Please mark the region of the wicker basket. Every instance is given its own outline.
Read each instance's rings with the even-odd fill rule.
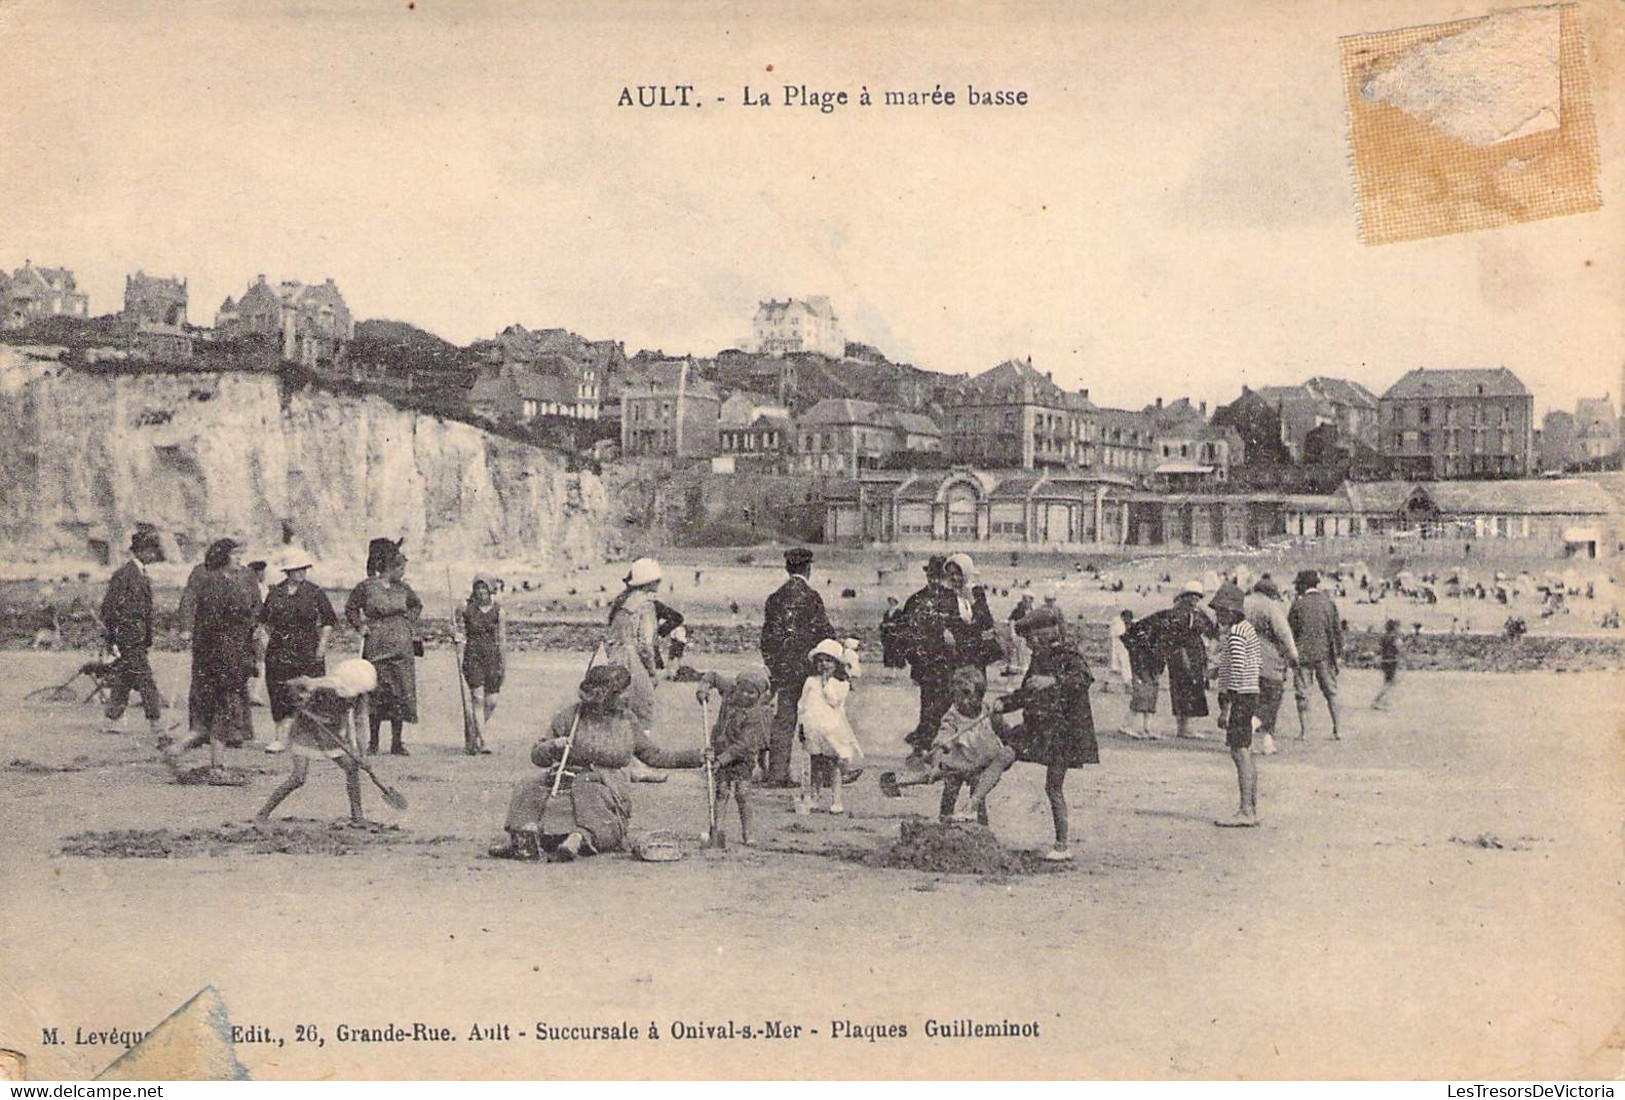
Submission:
[[[633,853],[638,859],[649,862],[674,862],[682,859],[685,854],[684,845],[679,834],[669,830],[652,830],[637,837],[633,843]]]

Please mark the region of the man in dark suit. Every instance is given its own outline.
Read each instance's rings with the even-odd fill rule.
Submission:
[[[821,597],[809,584],[812,553],[803,547],[785,551],[786,582],[766,599],[760,647],[777,703],[769,745],[768,787],[791,787],[797,785],[790,777],[791,754],[797,723],[798,703],[805,679],[811,674],[810,651],[821,641],[836,637]]]
[[[146,566],[164,558],[155,532],[143,529],[136,532],[131,541],[131,558],[113,574],[100,609],[107,644],[114,654],[112,685],[104,715],[115,723],[124,713],[132,690],[141,694],[144,713],[154,733],[159,735],[172,726],[163,724],[161,700],[148,657],[153,638],[153,597]]]

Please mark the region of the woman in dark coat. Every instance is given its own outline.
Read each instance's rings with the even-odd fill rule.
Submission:
[[[216,745],[238,746],[253,737],[247,685],[257,672],[254,632],[259,610],[253,585],[239,563],[240,547],[232,538],[216,539],[206,553],[201,571],[196,572],[192,608],[192,659],[189,695],[189,724],[193,735],[175,755],[207,743],[211,749],[211,765],[217,764]]]
[[[1204,717],[1209,713],[1206,695],[1207,659],[1205,639],[1217,637],[1217,626],[1200,607],[1205,590],[1200,581],[1188,581],[1175,599],[1173,607],[1157,614],[1156,634],[1160,656],[1168,671],[1171,706],[1175,716],[1177,736],[1186,739],[1205,739],[1206,735],[1190,729],[1190,719]]]
[[[1023,722],[1005,730],[1004,739],[1021,761],[1045,766],[1045,790],[1052,812],[1055,844],[1043,858],[1050,861],[1070,861],[1068,809],[1063,785],[1068,770],[1100,763],[1089,695],[1092,675],[1083,656],[1067,637],[1064,619],[1058,610],[1044,606],[1025,615],[1017,625],[1033,651],[1021,688],[1001,698],[996,708],[1002,712],[1022,710]]]
[[[422,609],[420,598],[404,579],[408,559],[397,545],[388,545],[386,540],[375,540],[369,551],[369,577],[354,588],[347,601],[345,615],[348,622],[364,635],[362,656],[376,668],[377,686],[369,697],[369,753],[378,752],[381,724],[386,718],[391,724],[391,755],[409,755],[402,739],[402,724],[418,722],[415,668],[417,629]],[[383,567],[375,576],[371,574],[374,567]]]
[[[276,735],[266,752],[282,752],[298,705],[286,685],[298,677],[319,678],[326,675],[326,655],[331,632],[338,619],[324,589],[308,581],[311,559],[300,552],[289,551],[281,567],[283,580],[268,590],[258,618],[265,633],[264,667],[271,714],[276,726]]]

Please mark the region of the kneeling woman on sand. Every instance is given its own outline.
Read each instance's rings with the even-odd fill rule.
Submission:
[[[292,773],[270,796],[255,818],[267,822],[277,805],[305,784],[310,759],[330,759],[344,771],[352,823],[365,822],[361,806],[357,727],[365,721],[364,711],[369,693],[377,687],[376,669],[369,661],[358,658],[343,661],[330,675],[321,677],[297,677],[285,682],[283,689],[294,710],[289,732],[293,765]]]
[[[516,786],[505,825],[509,841],[490,850],[492,857],[539,859],[544,849],[560,860],[622,849],[633,810],[628,769],[634,759],[656,768],[697,768],[703,764],[703,749],[665,750],[654,743],[641,725],[628,718],[622,698],[633,678],[626,668],[613,664],[593,667],[579,685],[579,700],[555,713],[549,731],[532,747],[531,761],[544,772]],[[565,775],[553,795],[555,774],[562,759]]]

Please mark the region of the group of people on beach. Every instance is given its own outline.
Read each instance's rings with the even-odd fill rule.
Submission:
[[[785,581],[766,600],[760,639],[762,662],[735,675],[696,674],[696,694],[707,716],[718,703],[704,746],[667,750],[653,739],[656,682],[683,618],[656,598],[664,578],[658,560],[635,560],[610,604],[605,632],[573,701],[554,715],[529,755],[540,771],[515,787],[495,857],[563,859],[622,849],[628,841],[633,781],[663,781],[665,769],[708,767],[719,810],[734,806],[745,842],[752,834],[752,788],[789,788],[795,813],[845,813],[843,792],[865,772],[865,752],[849,711],[854,685],[862,675],[858,639],[838,634],[810,577],[814,554],[799,547],[785,552]],[[329,641],[339,619],[322,588],[309,581],[310,557],[289,549],[278,563],[282,580],[261,593],[234,539],[219,539],[187,582],[180,609],[193,646],[188,738],[159,742],[171,763],[192,747],[242,744],[253,736],[248,685],[262,669],[276,734],[267,751],[292,750],[293,770],[259,811],[261,821],[305,782],[310,758],[332,759],[345,773],[352,819],[362,821],[359,775],[390,724],[389,753],[407,756],[402,727],[418,720],[415,659],[422,654],[421,601],[405,578],[407,558],[399,540],[372,539],[365,573],[345,602],[344,619],[363,636],[362,654],[327,669]],[[1015,763],[1041,765],[1055,834],[1045,860],[1071,859],[1065,780],[1069,770],[1099,763],[1083,638],[1052,598],[1039,605],[1025,595],[1011,612],[1003,639],[971,556],[962,553],[930,557],[923,586],[900,605],[892,600],[881,626],[884,665],[908,670],[920,700],[905,762],[878,780],[885,797],[901,797],[905,788],[941,784],[940,817],[989,823],[989,796]],[[1164,670],[1179,737],[1202,738],[1191,722],[1208,714],[1209,644],[1214,645],[1220,723],[1237,770],[1239,810],[1220,825],[1257,825],[1257,780],[1252,753],[1274,753],[1275,720],[1291,672],[1303,736],[1312,691],[1325,696],[1337,739],[1342,622],[1314,570],[1303,570],[1290,608],[1267,574],[1246,590],[1228,578],[1209,599],[1203,581],[1186,582],[1170,608],[1138,619],[1126,611],[1111,627],[1111,667],[1130,692],[1130,738],[1148,738]],[[115,721],[138,691],[154,733],[167,732],[147,653],[152,643],[152,597],[145,566],[162,557],[155,535],[139,531],[109,587],[102,615],[117,671],[106,714]],[[465,751],[487,753],[483,735],[503,686],[505,627],[494,577],[478,576],[454,617],[465,700]],[[989,698],[989,668],[1022,677],[1017,689]],[[1389,630],[1381,653],[1387,682],[1397,667],[1397,632]]]

